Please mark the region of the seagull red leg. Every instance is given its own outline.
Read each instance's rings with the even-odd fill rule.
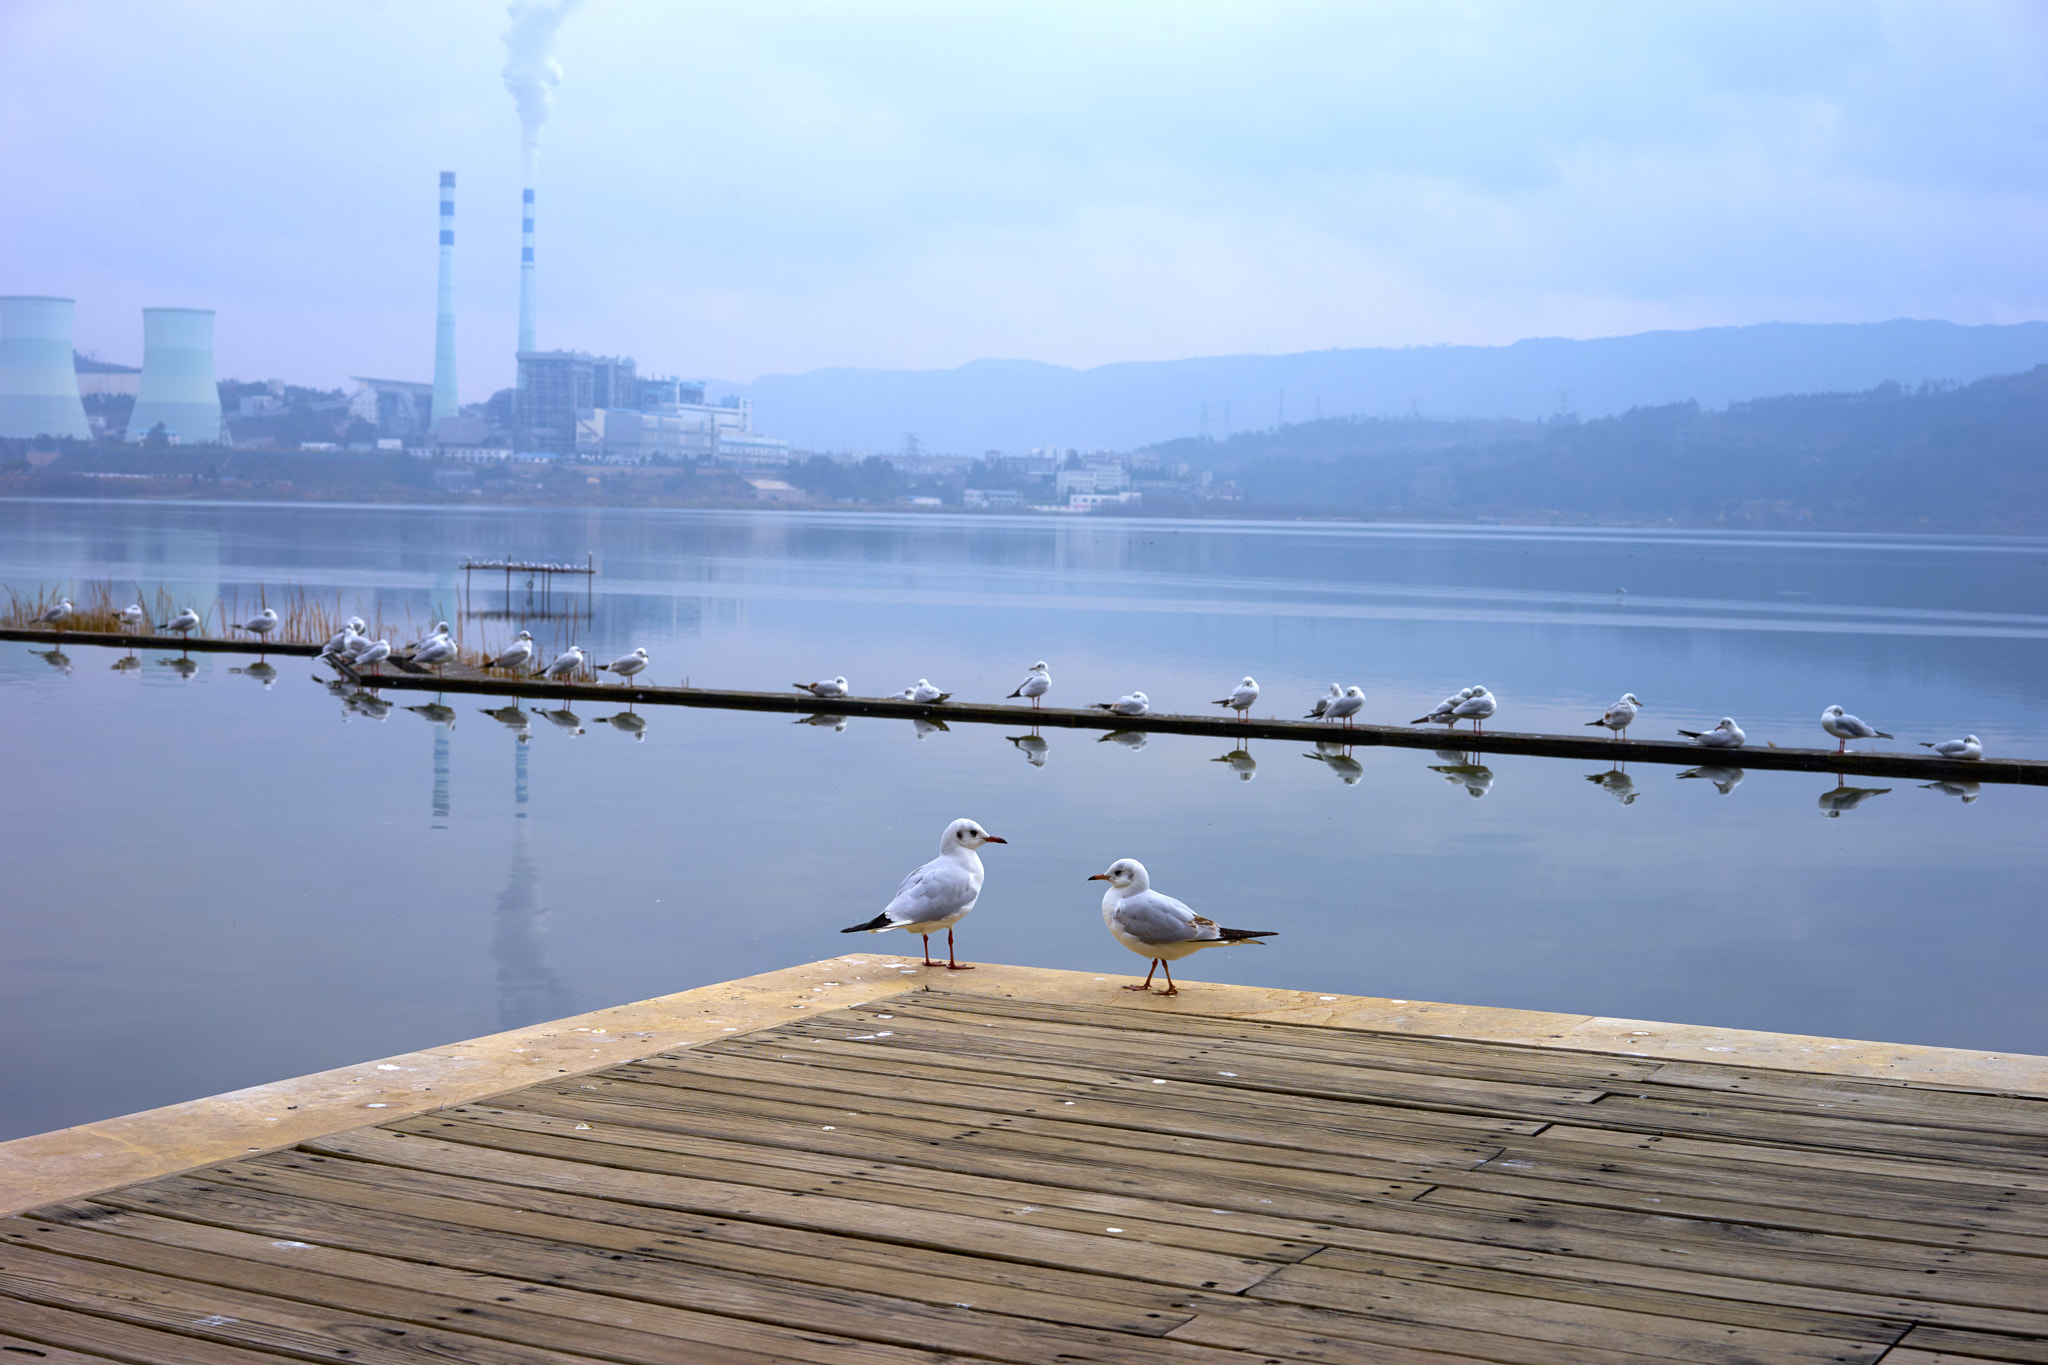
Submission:
[[[1160,964],[1160,959],[1152,959],[1148,974],[1143,984],[1123,986],[1124,990],[1149,993],[1153,976],[1157,971]]]
[[[929,934],[922,935],[924,946],[924,965],[928,967],[934,967],[938,965],[932,962],[930,957],[929,940]]]
[[[948,931],[948,948],[949,960],[947,966],[949,970],[974,970],[973,964],[960,964],[954,960],[953,931],[949,927]]]
[[[1162,959],[1160,965],[1164,970],[1166,981],[1166,990],[1161,994],[1168,995],[1177,995],[1178,991],[1171,978],[1170,963]]]

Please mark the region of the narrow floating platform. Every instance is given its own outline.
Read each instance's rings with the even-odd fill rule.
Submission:
[[[1966,763],[1923,754],[1755,746],[1733,751],[1703,749],[1689,742],[1499,731],[1360,724],[1349,727],[1305,720],[1233,720],[1220,715],[1155,714],[1141,717],[1115,717],[1101,710],[953,701],[940,705],[918,704],[891,697],[820,699],[798,690],[764,692],[586,682],[558,683],[450,665],[441,673],[389,665],[360,674],[330,662],[338,674],[368,687],[562,701],[591,701],[785,713],[884,717],[1007,726],[1189,734],[1234,741],[1261,739],[1626,762],[1640,762],[1689,767],[1704,765],[1927,780],[1959,780],[1998,784],[2048,785],[2048,761],[1992,758]],[[185,648],[177,638],[0,629],[0,639],[122,648]],[[318,657],[318,645],[263,645],[250,641],[192,640],[191,650]]]
[[[60,1192],[70,1138],[75,1182],[112,1141],[111,1124],[0,1145],[0,1179],[41,1155],[46,1198],[0,1221],[0,1350],[27,1359],[251,1365],[288,1360],[923,1365],[964,1362],[1244,1365],[1369,1361],[1421,1365],[1957,1364],[2048,1360],[2048,1060],[1198,984],[1172,999],[1121,992],[1127,978],[989,966],[968,979],[863,954],[568,1021],[469,1056],[473,1074],[434,1108],[415,1057],[354,1069],[360,1085],[279,1146],[285,1103],[342,1089],[343,1072],[220,1099],[241,1116],[215,1156],[126,1183]],[[123,1131],[133,1154],[151,1115]]]

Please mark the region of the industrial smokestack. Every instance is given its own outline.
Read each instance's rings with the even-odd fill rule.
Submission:
[[[141,441],[160,422],[170,437],[184,444],[213,444],[227,440],[216,384],[213,349],[215,316],[214,310],[148,307],[144,311],[144,357],[137,401],[130,417],[126,434],[129,441]]]
[[[535,190],[530,187],[523,190],[523,201],[518,333],[517,351],[524,353],[536,350],[535,246]]]
[[[455,172],[440,172],[439,239],[439,260],[435,360],[430,425],[437,426],[441,421],[459,416],[456,367],[456,352],[453,283]]]
[[[0,296],[0,438],[61,437],[89,439],[91,434],[79,394],[73,351],[74,299],[36,296]]]

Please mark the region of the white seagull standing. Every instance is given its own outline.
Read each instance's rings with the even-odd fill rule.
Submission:
[[[63,598],[43,612],[37,619],[38,624],[55,625],[61,632],[64,623],[74,612],[73,603],[67,598]]]
[[[848,927],[840,932],[882,932],[899,927],[923,937],[926,967],[940,966],[930,960],[929,936],[944,928],[947,934],[949,960],[945,966],[952,970],[972,970],[972,964],[960,964],[955,960],[952,928],[974,908],[984,881],[984,868],[975,850],[987,843],[1007,843],[1004,839],[989,834],[973,820],[961,818],[948,825],[942,835],[939,855],[907,875],[889,905],[870,921]]]
[[[146,622],[147,614],[139,602],[122,609],[118,616],[124,630],[131,633]]]
[[[1483,721],[1493,715],[1497,708],[1497,699],[1484,686],[1473,686],[1470,695],[1453,708],[1451,724],[1468,719],[1473,722],[1474,733],[1483,733]]]
[[[1353,719],[1363,707],[1365,696],[1359,686],[1353,685],[1344,690],[1341,696],[1331,699],[1324,713],[1324,720],[1343,720],[1347,729],[1353,725]]]
[[[1150,710],[1148,697],[1141,691],[1134,691],[1112,703],[1094,703],[1092,709],[1102,709],[1118,716],[1142,716],[1148,714]]]
[[[1256,702],[1260,693],[1260,689],[1254,678],[1246,675],[1229,696],[1211,703],[1237,711],[1240,722],[1244,721],[1249,708]]]
[[[952,694],[941,690],[931,684],[926,679],[920,678],[914,688],[909,690],[911,694],[909,700],[921,704],[938,704],[947,701]]]
[[[412,663],[433,666],[438,676],[442,665],[458,656],[458,648],[447,635],[435,635],[413,652]]]
[[[1683,736],[1694,739],[1700,747],[1730,749],[1741,748],[1746,740],[1746,735],[1732,718],[1723,717],[1712,730],[1701,732],[1688,731],[1681,729],[1676,732]]]
[[[1025,678],[1009,696],[1010,699],[1021,697],[1030,699],[1033,707],[1038,708],[1042,697],[1050,690],[1050,678],[1048,666],[1043,660],[1031,666]]]
[[[1852,739],[1893,738],[1890,734],[1877,730],[1855,716],[1848,714],[1840,705],[1832,705],[1822,713],[1821,726],[1831,736],[1839,739],[1838,753],[1845,752],[1847,742]]]
[[[367,644],[365,648],[354,657],[353,664],[357,669],[371,669],[390,657],[392,651],[387,639],[381,638]]]
[[[531,632],[522,629],[511,646],[491,659],[490,664],[492,668],[517,670],[526,667],[533,659],[536,649]]]
[[[279,625],[279,618],[275,610],[266,607],[257,615],[240,624],[236,628],[256,635],[267,643],[268,635]]]
[[[566,682],[584,667],[585,661],[584,653],[580,646],[572,645],[544,669],[544,676]]]
[[[1923,747],[1928,747],[1936,754],[1946,759],[1976,761],[1982,758],[1981,741],[1975,735],[1967,735],[1963,739],[1937,742],[1920,742]]]
[[[345,652],[353,653],[351,641],[365,629],[365,624],[361,617],[351,617],[324,645],[318,657],[327,658]]]
[[[433,640],[451,636],[451,628],[449,622],[442,621],[437,623],[433,630],[410,647],[408,653],[417,655],[418,651],[428,646]]]
[[[1147,871],[1137,860],[1125,858],[1115,861],[1106,872],[1086,878],[1111,883],[1102,900],[1103,921],[1117,941],[1152,964],[1144,983],[1125,986],[1124,990],[1150,992],[1153,975],[1164,967],[1167,995],[1178,994],[1168,964],[1211,946],[1254,944],[1261,938],[1273,936],[1279,931],[1247,931],[1224,928],[1194,912],[1181,901],[1150,889]]]
[[[1344,695],[1343,688],[1334,682],[1330,684],[1328,694],[1317,699],[1312,708],[1303,718],[1324,719],[1332,705]]]
[[[1625,739],[1627,730],[1642,708],[1642,704],[1633,693],[1625,693],[1619,700],[1606,708],[1601,718],[1584,724],[1588,726],[1603,726],[1618,733],[1618,737]]]
[[[160,629],[186,635],[202,625],[202,620],[195,610],[188,607],[179,612],[172,620],[162,625]]]
[[[813,682],[791,684],[797,689],[807,691],[820,698],[830,699],[846,697],[850,695],[846,677],[840,676],[832,679]]]
[[[650,661],[648,652],[643,646],[609,663],[597,665],[599,669],[612,672],[620,678],[623,683],[647,668]]]
[[[1411,724],[1440,723],[1455,725],[1455,709],[1475,693],[1474,688],[1466,688],[1439,702],[1428,714],[1411,722]]]

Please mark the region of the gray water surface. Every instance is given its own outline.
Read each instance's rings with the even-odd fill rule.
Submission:
[[[1152,735],[1138,748],[1074,732],[876,720],[810,725],[764,714],[596,706],[507,726],[481,699],[450,695],[451,724],[409,691],[349,707],[303,658],[277,658],[271,679],[237,655],[139,654],[68,645],[68,665],[4,644],[0,1024],[25,1045],[0,1060],[0,1138],[89,1120],[854,950],[914,951],[902,936],[848,937],[963,813],[1011,840],[987,851],[988,889],[958,934],[964,958],[1099,971],[1108,992],[1143,965],[1102,930],[1096,872],[1121,855],[1146,861],[1158,886],[1232,926],[1279,931],[1266,947],[1206,952],[1177,973],[1193,991],[1206,980],[2028,1052],[2048,1052],[2041,790],[1988,786],[1972,800],[1902,780],[1851,779],[1767,772],[1687,778],[1667,767],[1366,749],[1318,757],[1307,745]],[[1297,716],[1333,680],[1365,687],[1368,720],[1404,722],[1474,681],[1500,695],[1500,728],[1574,731],[1625,689],[1649,703],[1637,733],[1655,738],[1734,714],[1756,743],[1820,744],[1819,711],[1836,701],[1899,737],[1893,747],[1974,731],[1995,754],[2048,757],[2048,544],[2036,541],[738,513],[0,502],[0,583],[23,592],[106,580],[195,602],[287,584],[419,623],[458,614],[463,554],[599,560],[590,620],[530,622],[549,645],[575,638],[606,658],[644,644],[657,682],[763,689],[843,672],[859,693],[893,692],[924,676],[968,699],[1000,698],[1036,658],[1052,663],[1055,702],[1082,705],[1141,687],[1162,710],[1200,710],[1247,672],[1266,688],[1256,713]],[[471,644],[503,642],[525,618],[480,576],[462,626]]]

